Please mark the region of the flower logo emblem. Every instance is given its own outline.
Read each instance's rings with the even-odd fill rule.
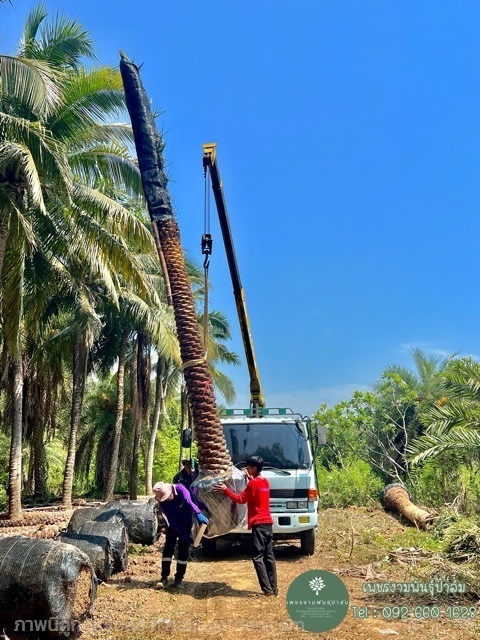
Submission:
[[[312,590],[315,591],[316,596],[318,596],[320,591],[325,587],[325,583],[321,577],[315,577],[315,578],[309,581],[309,585]]]

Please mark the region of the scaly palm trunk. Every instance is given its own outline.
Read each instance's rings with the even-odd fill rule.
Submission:
[[[393,484],[388,485],[382,490],[380,500],[385,509],[394,511],[402,515],[411,522],[421,529],[428,529],[436,516],[418,507],[411,501],[411,497],[407,489],[398,483]]]
[[[82,412],[85,388],[88,353],[85,336],[79,329],[76,329],[74,336],[73,359],[73,384],[70,429],[67,458],[65,467],[62,497],[62,506],[67,509],[71,508],[77,439]]]
[[[127,106],[130,114],[141,175],[152,223],[155,228],[154,238],[161,244],[157,248],[159,255],[163,252],[164,259],[171,288],[175,317],[185,379],[197,437],[200,465],[215,475],[230,473],[231,463],[216,406],[213,384],[208,367],[197,321],[195,308],[181,244],[179,227],[173,215],[167,185],[162,154],[163,143],[156,127],[148,99],[140,79],[137,67],[122,54],[120,65],[126,96]]]
[[[116,416],[112,441],[112,446],[108,472],[104,496],[104,500],[109,502],[113,497],[118,469],[118,461],[124,409],[124,399],[125,391],[124,386],[125,368],[126,352],[128,341],[129,331],[125,330],[122,334],[119,352],[119,357],[117,373],[117,399]]]
[[[23,389],[23,370],[21,353],[19,352],[13,365],[12,370],[12,423],[10,453],[9,468],[9,482],[8,486],[9,502],[8,514],[10,519],[15,520],[22,517],[21,491],[22,491],[22,411]]]

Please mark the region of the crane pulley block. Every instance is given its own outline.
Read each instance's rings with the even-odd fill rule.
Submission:
[[[201,246],[203,256],[204,255],[210,255],[212,254],[212,250],[213,240],[212,235],[206,233],[202,235]]]

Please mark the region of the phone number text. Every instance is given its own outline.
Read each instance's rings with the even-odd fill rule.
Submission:
[[[353,606],[351,607],[354,618],[365,619],[370,617],[388,619],[390,620],[412,618],[421,619],[436,619],[442,617],[461,620],[475,619],[477,615],[477,607],[473,606],[448,606],[444,608],[435,605],[431,606],[420,606],[389,606],[374,608],[366,606],[362,607]]]

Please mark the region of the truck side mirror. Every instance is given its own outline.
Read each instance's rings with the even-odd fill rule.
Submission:
[[[326,427],[322,425],[317,425],[316,436],[316,443],[318,446],[322,446],[326,445],[327,440],[326,433]]]
[[[192,443],[192,430],[188,428],[182,431],[182,435],[181,442],[183,448],[190,448]]]

